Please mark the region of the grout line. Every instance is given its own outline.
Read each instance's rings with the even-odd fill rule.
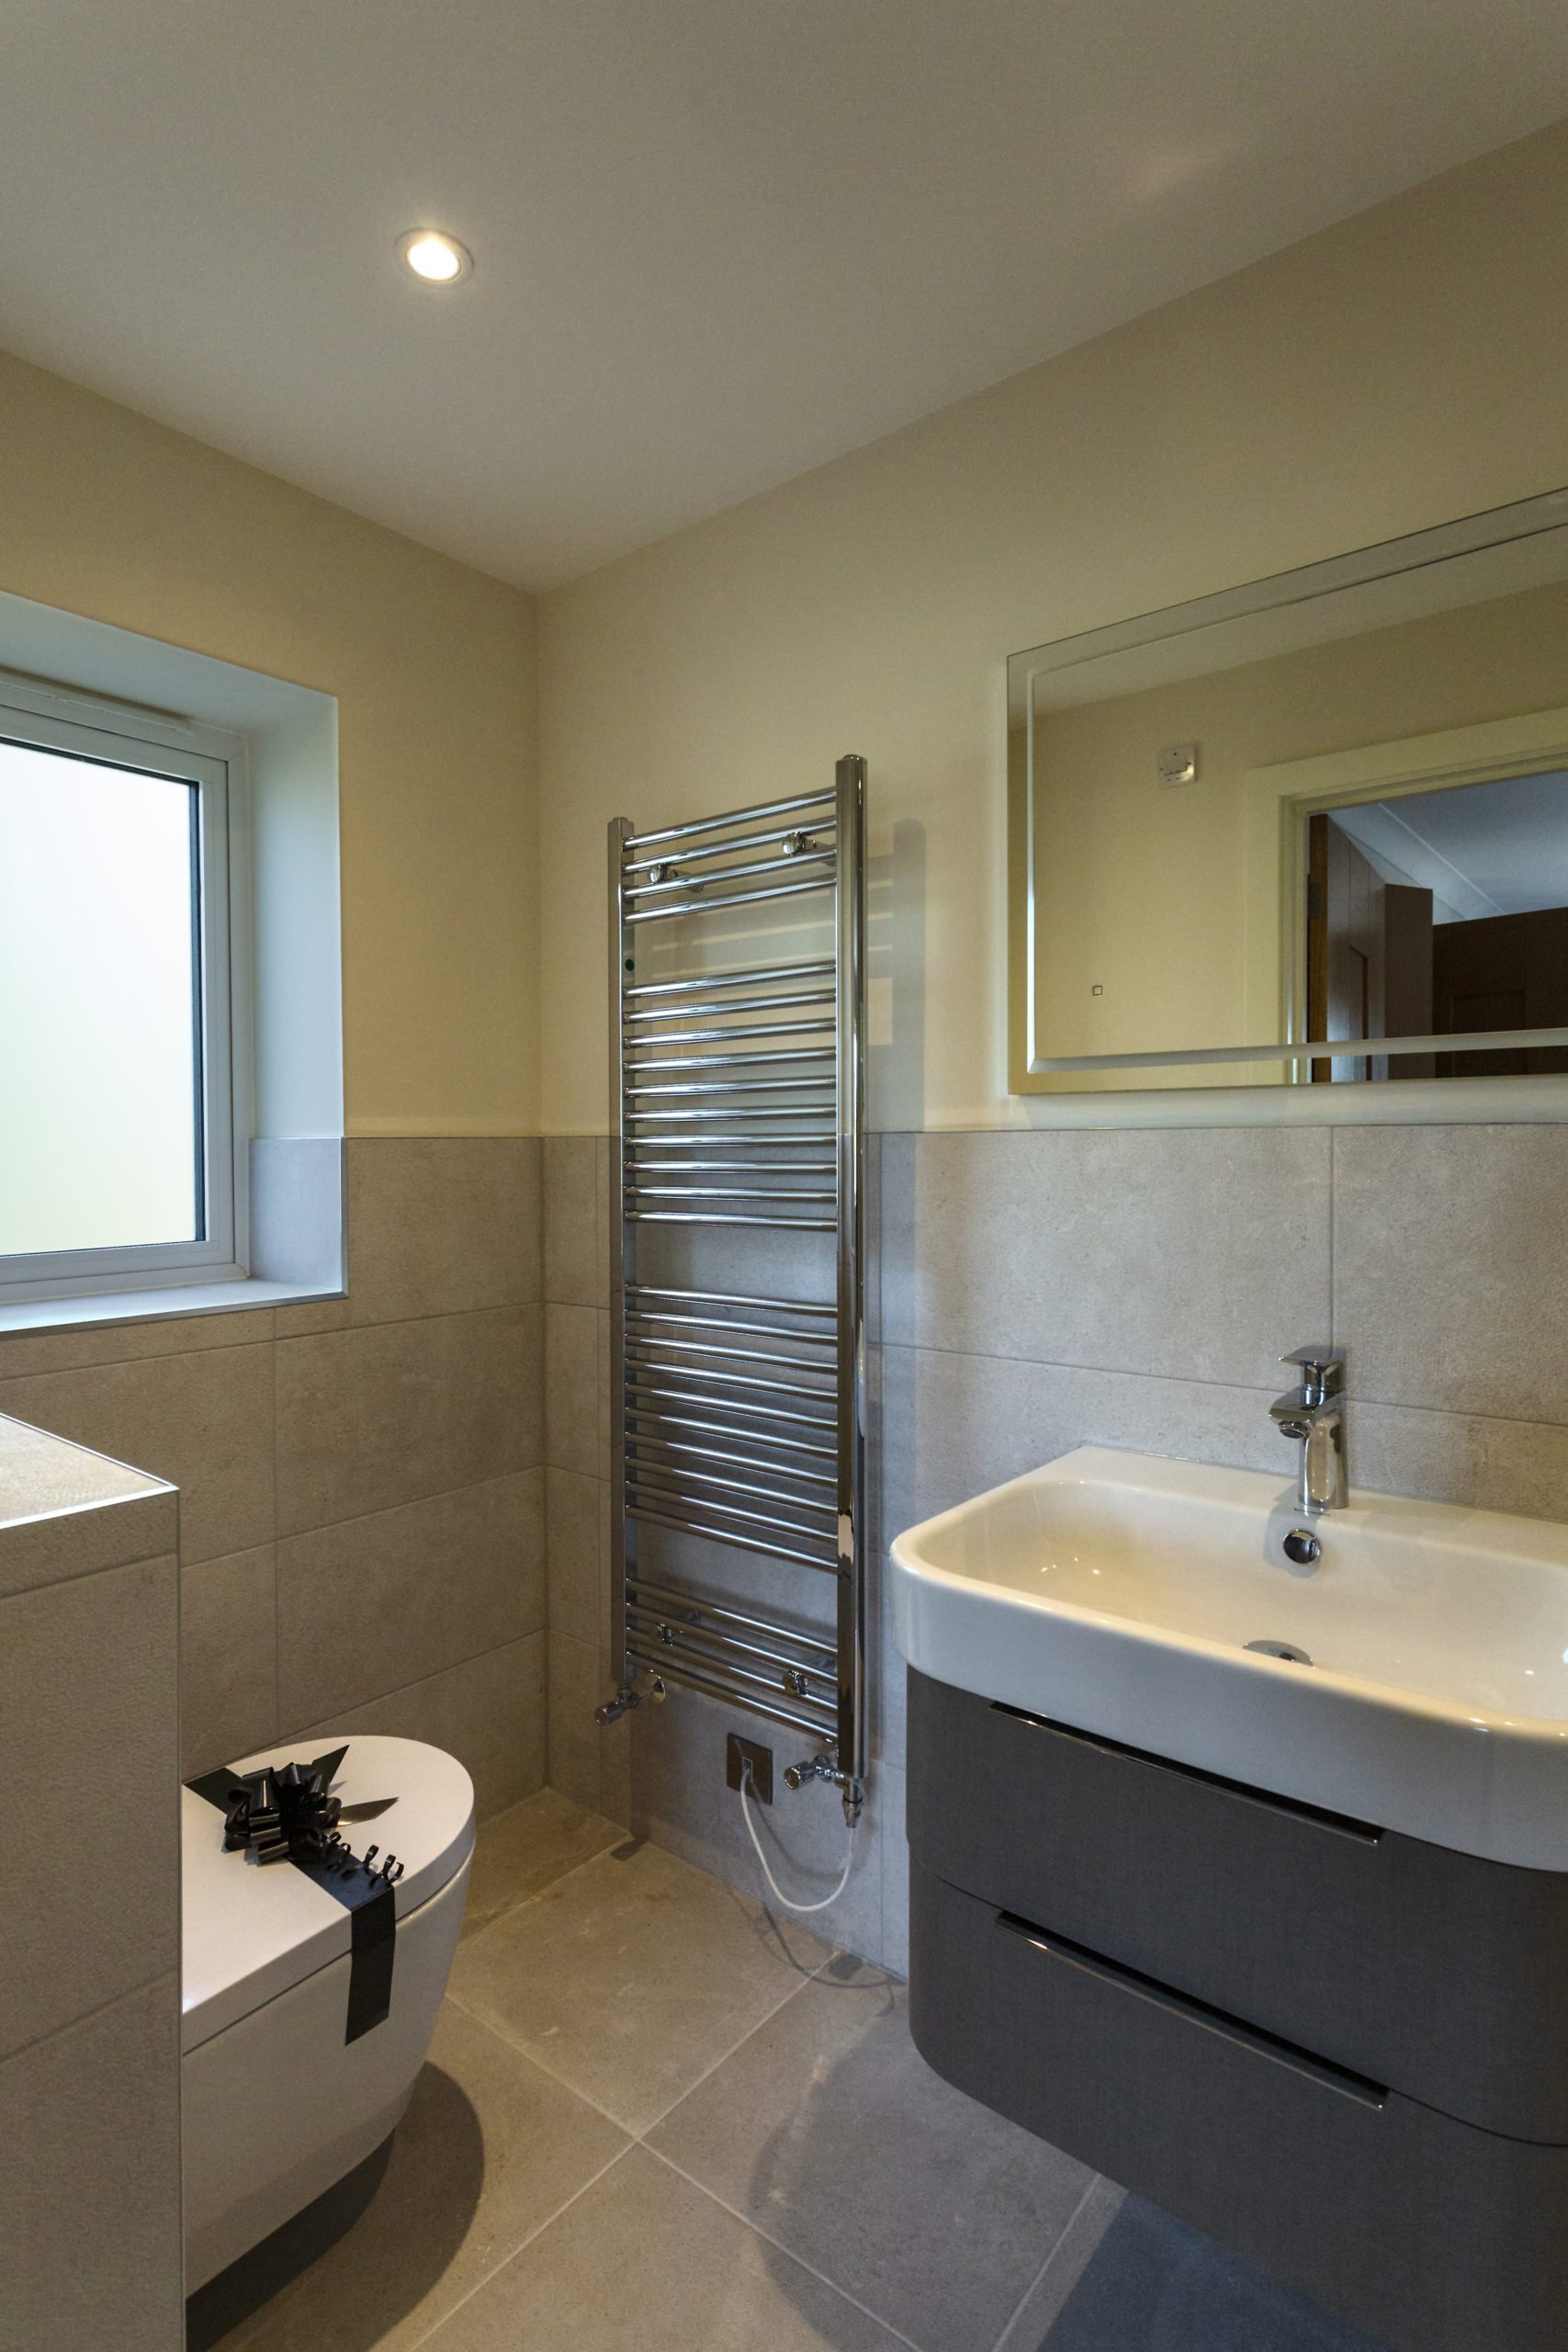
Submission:
[[[419,2347],[431,2343],[457,2314],[597,2183],[619,2164],[637,2143],[629,2141],[552,2211],[507,2251],[430,2329],[412,2340],[408,2352],[419,2352]]]
[[[1067,2242],[1100,2182],[1101,2177],[1093,2173],[1071,2215],[996,2340],[992,2352],[1007,2352],[1008,2339]]]
[[[912,2352],[924,2352],[919,2345],[893,2324],[799,2254],[784,2240],[760,2226],[754,2220],[660,2152],[649,2149],[645,2152],[666,2166],[705,2198],[748,2229],[754,2236],[785,2256],[791,2261]]]
[[[1225,1380],[1183,1373],[1168,1373],[1061,1359],[1049,1359],[967,1348],[933,1346],[926,1343],[884,1340],[878,1343],[884,1353],[919,1356],[956,1357],[971,1361],[1021,1365],[1038,1370],[1084,1373],[1101,1377],[1156,1382],[1175,1386],[1224,1389],[1240,1395],[1268,1394],[1269,1385],[1237,1379]]]
[[[1336,1156],[1336,1132],[1328,1128],[1328,1344],[1332,1348],[1337,1341],[1336,1317],[1337,1303],[1333,1277],[1336,1268],[1333,1264],[1333,1255],[1336,1251],[1336,1232],[1333,1228],[1333,1211],[1336,1207],[1336,1192],[1340,1172]]]
[[[367,1521],[492,1487],[543,1472],[547,1465],[542,1462],[519,1468],[495,1472],[484,1476],[352,1514],[344,1519],[310,1522],[306,1527],[277,1532],[276,1542],[295,1542],[318,1532],[363,1524]]]
[[[152,1975],[115,1993],[61,2023],[45,2030],[0,2052],[0,2075],[16,2060],[40,2050],[98,2020],[121,2005],[168,1984],[175,2004],[176,2041],[180,2018],[181,1970],[177,1960],[173,1960]]]
[[[639,2144],[646,2143],[647,2135],[669,2120],[705,2082],[780,2015],[784,2007],[817,1981],[814,1975],[803,1979],[789,1988],[774,2005],[718,2057],[640,2132],[634,2134]]]
[[[525,2044],[501,2019],[473,2007],[459,1992],[449,1989],[444,1998],[460,2010],[470,2022],[481,2027],[509,2049],[616,2128],[627,2140],[629,2145],[641,2144],[638,2135],[589,2093],[565,2076],[534,2048]]]

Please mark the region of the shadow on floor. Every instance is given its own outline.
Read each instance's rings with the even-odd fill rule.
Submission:
[[[1259,2272],[1226,2249],[1139,2199],[1128,2199],[1045,2337],[1043,2346],[1021,2345],[1018,2352],[1385,2352],[1385,2347]]]
[[[457,2082],[429,2063],[421,2074],[408,2116],[397,2132],[343,2180],[190,2298],[186,2307],[186,2352],[215,2352],[231,2341],[236,2352],[251,2338],[247,2323],[291,2289],[303,2274],[325,2261],[341,2273],[341,2290],[332,2297],[330,2335],[321,2333],[319,2307],[310,2322],[309,2352],[370,2352],[439,2280],[465,2239],[484,2184],[484,2142],[478,2115]],[[287,2321],[266,2341],[290,2340]]]

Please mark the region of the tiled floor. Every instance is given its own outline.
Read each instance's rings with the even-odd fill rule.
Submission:
[[[684,1863],[546,1791],[482,1831],[466,1931],[434,2051],[375,2196],[346,2236],[220,2340],[221,2352],[1378,2352],[1359,2338],[939,2080],[912,2049],[899,1982],[778,1920]]]

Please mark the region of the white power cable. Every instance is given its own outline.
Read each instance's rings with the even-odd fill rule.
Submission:
[[[782,1907],[796,1914],[811,1914],[829,1908],[844,1891],[852,1870],[854,1854],[854,1823],[848,1824],[849,1848],[840,1876],[829,1894],[819,1901],[809,1903],[798,1902],[786,1895],[779,1885],[770,1867],[752,1818],[750,1803],[750,1792],[753,1785],[751,1764],[748,1758],[744,1763],[739,1792],[747,1827],[766,1883]]]

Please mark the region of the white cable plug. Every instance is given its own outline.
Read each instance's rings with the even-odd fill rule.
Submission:
[[[785,1909],[801,1916],[823,1911],[839,1899],[847,1885],[854,1856],[854,1823],[848,1824],[849,1846],[842,1871],[838,1882],[828,1895],[817,1902],[806,1903],[796,1901],[785,1894],[773,1876],[753,1822],[750,1803],[750,1792],[753,1785],[751,1762],[749,1758],[744,1760],[739,1792],[747,1827],[765,1880],[777,1902]]]

